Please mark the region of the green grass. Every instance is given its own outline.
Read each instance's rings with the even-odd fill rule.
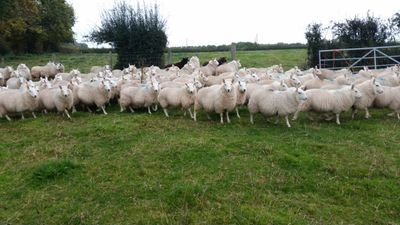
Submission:
[[[210,122],[201,111],[197,122],[192,121],[178,110],[170,112],[170,118],[165,118],[161,110],[149,116],[144,109],[133,113],[120,113],[116,104],[107,108],[109,115],[79,112],[72,115],[72,121],[58,114],[39,115],[37,119],[28,118],[24,120],[14,117],[12,123],[0,118],[0,224],[290,224],[400,224],[400,168],[399,133],[400,125],[397,119],[385,116],[386,110],[371,110],[372,118],[366,120],[360,115],[352,121],[348,112],[341,117],[342,125],[338,126],[332,121],[309,121],[303,115],[288,128],[282,119],[278,124],[266,121],[260,114],[255,116],[255,125],[250,125],[247,109],[241,109],[241,120],[232,116],[232,124],[219,124],[219,115],[213,115]]]
[[[47,62],[52,60],[63,63],[66,71],[69,71],[76,68],[85,73],[89,72],[91,67],[95,65],[101,65],[110,64],[110,54],[93,53],[77,54],[56,53],[54,54],[32,55],[31,54],[4,57],[4,61],[0,61],[0,67],[12,65],[15,69],[19,63],[25,63],[30,68],[37,65],[45,65]],[[286,70],[295,66],[302,66],[306,64],[306,49],[294,49],[290,50],[278,50],[256,51],[237,51],[237,58],[240,59],[243,67],[266,67],[281,63]],[[178,62],[184,57],[190,57],[195,55],[199,57],[202,63],[214,58],[225,57],[230,58],[230,52],[202,52],[198,53],[172,53],[172,62]],[[111,55],[112,61],[114,64],[117,58],[115,53]]]

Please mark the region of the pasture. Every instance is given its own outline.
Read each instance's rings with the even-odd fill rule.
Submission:
[[[317,120],[311,122],[302,114],[288,129],[283,120],[276,123],[266,120],[259,114],[255,116],[255,125],[250,124],[247,108],[240,108],[242,119],[231,116],[232,123],[220,125],[218,114],[208,120],[203,112],[199,113],[197,123],[177,110],[170,111],[170,118],[166,119],[161,109],[149,116],[144,109],[132,113],[121,113],[115,103],[107,109],[109,114],[78,112],[72,115],[72,121],[58,114],[40,115],[35,119],[29,117],[24,120],[15,117],[12,123],[0,118],[0,223],[13,224],[249,224],[400,224],[400,166],[399,135],[400,123],[396,118],[386,116],[387,110],[371,110],[372,118],[367,120],[360,114],[352,121],[349,113],[343,114],[340,127],[332,121]],[[282,63],[285,69],[305,63],[306,50],[274,50],[276,51],[238,52],[237,56],[245,67],[259,67]],[[79,67],[85,73],[93,66],[107,63],[108,55],[66,55],[56,55],[68,70]],[[37,56],[20,56],[5,62],[12,66],[24,61],[30,66],[46,62],[51,59],[51,55]],[[210,58],[224,56],[219,52],[197,54],[202,62]],[[193,54],[174,55],[174,61]]]

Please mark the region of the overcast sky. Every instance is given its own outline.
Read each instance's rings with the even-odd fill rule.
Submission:
[[[305,43],[304,33],[308,24],[315,22],[329,25],[331,21],[337,21],[352,17],[356,15],[364,17],[369,9],[373,15],[383,18],[388,18],[400,11],[398,0],[366,0],[362,1],[342,0],[329,1],[317,0],[304,0],[300,1],[290,0],[280,0],[274,1],[258,0],[162,0],[139,0],[140,4],[144,1],[147,4],[159,3],[161,15],[167,20],[168,46],[204,45],[213,44],[211,45],[228,44],[232,42],[246,41],[262,43],[275,43],[279,42],[290,43],[298,42]],[[73,28],[76,40],[83,42],[83,36],[89,33],[96,25],[100,25],[100,15],[103,10],[111,9],[115,2],[114,0],[67,0],[74,8],[77,21]],[[134,5],[139,1],[133,0],[126,0]]]

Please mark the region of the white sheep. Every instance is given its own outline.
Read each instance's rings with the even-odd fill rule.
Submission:
[[[91,112],[90,108],[88,107],[91,105],[95,105],[102,110],[105,115],[107,115],[107,113],[105,109],[105,104],[109,102],[110,97],[111,87],[110,82],[105,80],[101,80],[100,82],[86,83],[82,83],[78,85],[77,92],[78,102],[83,104],[87,106],[88,111]]]
[[[191,118],[193,118],[192,112],[190,109],[194,104],[196,96],[196,88],[193,83],[187,83],[182,87],[175,88],[173,87],[168,87],[161,90],[158,96],[158,101],[163,110],[166,117],[169,117],[167,109],[173,107],[180,107],[184,110],[188,110],[190,114]]]
[[[241,60],[234,60],[232,61],[218,66],[216,70],[216,74],[218,75],[227,72],[237,72],[241,66],[240,61]]]
[[[12,75],[12,77],[7,80],[6,85],[9,89],[19,89],[24,82],[26,81],[24,77],[20,76],[18,71],[14,71],[13,70]],[[13,75],[13,74],[17,74],[15,75]]]
[[[220,122],[223,123],[223,113],[226,112],[226,119],[228,123],[230,123],[229,112],[233,111],[236,106],[236,95],[235,90],[232,86],[233,84],[231,79],[223,80],[222,85],[215,85],[208,87],[203,88],[199,90],[197,94],[194,109],[194,120],[197,120],[196,116],[196,112],[201,109],[205,110],[209,119],[208,113],[213,112],[220,114]]]
[[[236,105],[235,109],[237,117],[240,118],[239,110],[238,107],[241,106],[245,105],[247,101],[246,102],[247,94],[247,84],[246,82],[242,80],[237,80],[239,81],[235,83],[234,86],[236,94]]]
[[[157,103],[157,98],[159,90],[159,84],[156,80],[152,79],[150,83],[139,86],[129,86],[121,89],[120,95],[119,102],[121,109],[120,111],[122,112],[126,110],[126,107],[129,107],[130,111],[134,112],[133,108],[147,107],[149,115],[151,112],[150,107]]]
[[[4,83],[11,77],[11,73],[14,71],[12,67],[10,66],[8,66],[4,68],[0,68],[0,73],[3,75]]]
[[[55,88],[46,88],[42,89],[39,93],[39,109],[41,109],[45,110],[45,112],[52,110],[57,110],[58,112],[65,113],[66,117],[67,116],[70,120],[71,118],[68,112],[72,107],[73,105],[73,97],[72,90],[70,89],[66,86],[59,86]]]
[[[32,77],[30,69],[24,64],[19,64],[17,67],[16,71],[18,71],[19,75],[23,77],[27,80],[32,80]]]
[[[33,88],[28,85],[27,84],[26,88],[22,88],[18,90],[14,89],[10,89],[6,90],[0,92],[0,117],[5,116],[8,121],[12,121],[8,114],[13,113],[21,113],[21,118],[24,119],[24,112],[28,111],[32,112],[33,117],[36,118],[36,116],[34,113],[38,105],[38,93],[36,88]]]
[[[250,121],[253,125],[254,123],[253,115],[259,112],[265,116],[269,117],[274,116],[278,116],[285,117],[286,123],[288,127],[291,127],[288,117],[291,114],[296,112],[299,104],[303,100],[307,100],[307,96],[303,90],[299,88],[290,88],[285,91],[280,91],[268,89],[263,88],[256,91],[251,97],[248,104],[248,109],[250,113]]]
[[[216,70],[219,64],[217,60],[215,59],[211,60],[210,60],[207,65],[200,68],[200,70],[205,76],[209,76],[216,75]]]
[[[393,110],[394,115],[395,113],[397,117],[400,121],[400,86],[394,87],[383,86],[383,93],[376,96],[373,105],[378,108],[388,108],[392,110]]]
[[[356,100],[352,108],[352,117],[353,119],[357,112],[357,110],[365,110],[365,117],[367,120],[370,116],[368,109],[370,107],[371,107],[377,95],[381,94],[383,93],[383,89],[381,84],[377,82],[375,78],[373,78],[373,79],[365,81],[362,83],[354,86],[361,92],[362,95],[361,98],[356,99]]]
[[[55,75],[59,73],[63,73],[64,71],[64,67],[63,65],[59,63],[55,64],[54,62],[49,62],[44,66],[36,66],[32,67],[31,72],[33,78],[35,79],[39,79],[39,77],[45,77],[54,78]]]
[[[351,85],[351,87],[345,87],[341,89],[337,90],[316,89],[312,89],[305,91],[308,98],[306,101],[301,102],[292,120],[296,120],[299,112],[306,112],[310,111],[315,112],[322,112],[326,113],[333,112],[336,116],[336,123],[340,126],[340,113],[347,111],[353,106],[356,99],[361,98],[362,95],[360,91],[353,86],[355,85]]]

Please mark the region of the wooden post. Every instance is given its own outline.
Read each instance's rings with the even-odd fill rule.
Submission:
[[[172,62],[172,53],[171,48],[168,48],[168,49],[167,64],[171,64]]]
[[[236,60],[236,45],[237,44],[233,43],[231,45],[231,60]]]

